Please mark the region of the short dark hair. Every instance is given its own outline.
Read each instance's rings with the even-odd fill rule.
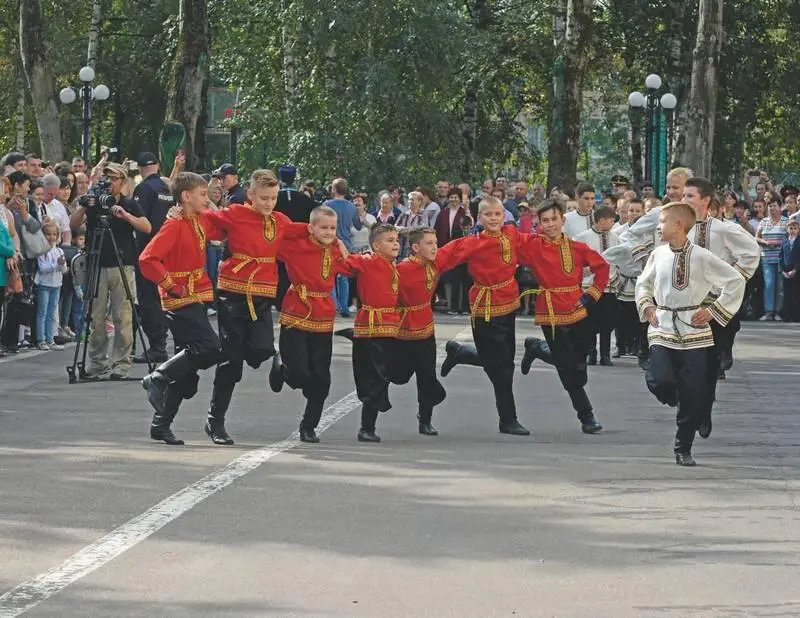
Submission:
[[[456,187],[451,187],[448,191],[447,195],[448,199],[451,195],[454,195],[460,198],[461,198],[461,190]]]
[[[638,196],[632,199],[628,200],[628,207],[632,204],[641,204],[643,208],[644,206],[644,201]]]
[[[177,176],[173,184],[172,191],[176,204],[181,202],[182,192],[191,191],[201,186],[207,186],[208,184],[202,176],[192,172],[180,172]]]
[[[564,214],[564,207],[559,201],[551,199],[545,199],[538,206],[536,211],[537,215],[541,217],[541,215],[552,210],[556,210],[562,217]]]
[[[425,235],[430,234],[436,234],[435,230],[430,227],[418,227],[420,228],[415,228],[409,232],[408,237],[409,245],[413,247],[414,244],[421,242]]]
[[[434,201],[434,193],[428,187],[420,186],[415,189],[415,191],[424,194],[422,195],[430,201]]]
[[[590,192],[594,194],[595,192],[595,188],[592,184],[585,182],[580,182],[576,188],[576,196],[579,196],[586,192]]]
[[[15,171],[8,175],[8,179],[12,186],[17,185],[21,185],[32,180],[31,176],[24,172],[20,171]]]
[[[595,211],[594,216],[595,221],[603,219],[616,219],[616,213],[612,208],[605,206],[599,208]]]
[[[397,233],[397,229],[394,225],[382,223],[375,225],[371,228],[369,238],[369,243],[371,247],[375,241],[376,242],[380,236],[389,233]]]
[[[699,177],[692,177],[686,180],[685,187],[692,187],[697,188],[702,198],[710,197],[714,197],[716,190],[713,184],[707,179]]]

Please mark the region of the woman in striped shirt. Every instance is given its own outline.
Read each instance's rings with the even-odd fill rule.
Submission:
[[[774,320],[781,321],[781,317],[777,313],[777,301],[781,287],[781,280],[779,264],[780,260],[781,246],[787,235],[786,228],[789,220],[781,215],[781,203],[773,198],[769,203],[768,210],[768,216],[761,220],[756,233],[756,240],[762,247],[762,255],[761,264],[764,282],[764,314],[760,319],[761,321]]]

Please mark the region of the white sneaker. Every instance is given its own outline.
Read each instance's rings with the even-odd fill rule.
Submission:
[[[768,321],[772,319],[772,316],[769,314],[765,314],[759,318],[759,321]]]
[[[217,310],[216,310],[210,306],[207,310],[207,315],[209,316],[213,316],[217,315]]]
[[[774,317],[774,321],[781,322],[783,321],[783,319],[780,315],[776,314]]]
[[[37,344],[37,349],[40,350],[45,351],[49,351],[50,347],[47,343],[42,341]]]
[[[54,343],[56,342],[50,342],[46,345],[48,345],[50,350],[59,351],[64,350],[66,346],[59,344]]]

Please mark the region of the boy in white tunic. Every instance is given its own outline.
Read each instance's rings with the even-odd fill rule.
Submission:
[[[575,239],[577,235],[590,229],[595,221],[594,213],[595,199],[595,189],[593,185],[582,182],[576,186],[577,209],[566,213],[564,219],[564,225],[563,232],[568,238]]]
[[[709,323],[714,320],[725,326],[739,309],[744,295],[745,281],[738,271],[708,251],[689,242],[688,233],[695,226],[696,217],[690,205],[678,201],[661,208],[659,227],[661,238],[666,243],[653,251],[636,285],[636,303],[641,318],[649,323],[648,337],[651,348],[646,377],[647,386],[660,402],[677,408],[677,429],[674,447],[676,463],[685,466],[695,466],[691,451],[695,433],[699,430],[701,437],[708,437],[711,430],[709,396],[709,388],[716,365],[713,336]],[[712,289],[719,295],[711,305],[702,306]]]
[[[710,216],[709,210],[716,201],[715,187],[705,178],[694,177],[687,180],[684,187],[684,201],[692,207],[697,217],[697,222],[687,237],[691,242],[706,249],[736,269],[747,281],[753,276],[759,265],[761,252],[758,244],[754,237],[738,224],[728,223]],[[717,355],[719,364],[715,378],[725,379],[725,371],[731,368],[733,364],[732,352],[735,335],[740,328],[738,313],[726,325],[712,324]],[[708,302],[714,299],[713,294]]]
[[[638,262],[616,268],[615,290],[617,298],[616,349],[612,357],[618,358],[627,354],[636,355],[640,336],[646,338],[646,330],[641,328],[635,302],[635,286],[637,277],[641,274],[644,263]],[[629,201],[628,208],[628,222],[616,232],[618,237],[644,215],[644,204],[640,199],[636,198]],[[609,250],[613,250],[612,246]]]
[[[617,307],[615,286],[618,275],[615,267],[611,265],[609,282],[599,300],[589,308],[589,319],[593,333],[590,340],[591,344],[588,352],[587,365],[596,365],[598,356],[596,346],[599,333],[600,366],[612,366],[611,355],[611,333],[616,323]],[[575,239],[586,244],[597,252],[601,254],[611,247],[620,243],[617,236],[612,230],[616,214],[610,207],[601,207],[595,213],[595,223],[592,228],[579,234]],[[594,277],[592,273],[585,270],[582,286],[585,290],[593,285]]]

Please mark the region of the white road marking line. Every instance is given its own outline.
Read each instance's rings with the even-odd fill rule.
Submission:
[[[785,376],[800,376],[800,372],[784,371],[786,372],[778,371],[748,371],[745,373],[752,374],[762,375]]]
[[[291,436],[281,441],[244,453],[224,467],[185,487],[78,552],[58,566],[14,587],[0,597],[0,618],[15,618],[51,597],[73,583],[103,566],[150,536],[200,503],[222,490],[276,456],[301,444],[298,432],[294,432]],[[360,407],[360,402],[354,390],[326,409],[321,418],[317,433],[322,433],[346,415]],[[454,338],[462,341],[470,331],[467,327]],[[443,355],[444,345],[439,345],[437,351],[437,359]]]

